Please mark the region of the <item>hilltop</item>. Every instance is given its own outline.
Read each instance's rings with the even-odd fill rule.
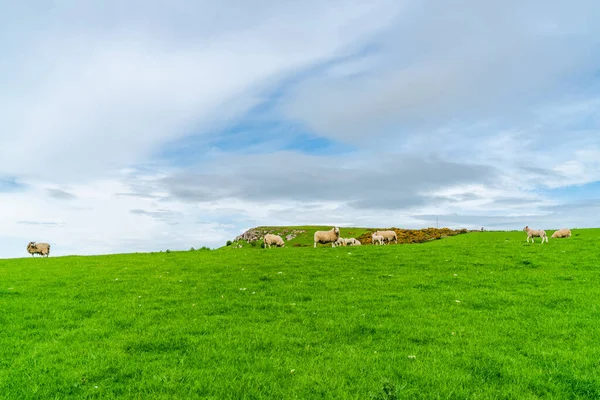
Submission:
[[[248,230],[242,234],[236,237],[233,241],[229,241],[227,245],[233,248],[254,247],[260,248],[262,245],[262,239],[264,235],[269,233],[278,235],[282,237],[288,247],[306,247],[313,246],[313,237],[316,230],[329,230],[332,226],[259,226]],[[348,238],[352,237],[360,240],[362,244],[371,244],[371,233],[377,230],[394,230],[398,236],[398,244],[416,243],[420,243],[460,234],[467,233],[466,229],[455,230],[447,228],[429,228],[414,230],[413,229],[385,228],[347,227],[340,227],[340,233],[341,237]]]

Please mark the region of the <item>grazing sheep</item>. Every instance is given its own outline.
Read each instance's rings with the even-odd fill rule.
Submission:
[[[534,240],[534,237],[541,237],[542,239],[542,244],[544,243],[544,239],[548,243],[548,239],[545,231],[543,230],[535,230],[531,229],[527,226],[522,230],[527,232],[527,242],[529,242],[530,237],[532,241],[533,244]]]
[[[32,256],[33,258],[34,254],[39,254],[42,256],[46,255],[44,256],[48,257],[49,256],[50,248],[50,244],[46,243],[42,243],[30,242],[27,246],[27,250]]]
[[[314,235],[314,247],[315,249],[318,243],[326,244],[331,242],[332,247],[336,247],[336,242],[340,236],[340,231],[338,227],[335,227],[330,230],[326,231],[316,231]]]
[[[278,247],[284,247],[285,245],[283,240],[280,236],[273,234],[266,234],[264,237],[264,242],[265,248],[269,247],[270,249],[271,245],[275,245]]]
[[[397,235],[395,231],[391,230],[388,230],[384,231],[376,231],[375,234],[378,235],[383,236],[384,240],[388,243],[392,243],[390,242],[393,241],[397,244]]]
[[[375,233],[373,233],[372,236],[372,243],[375,245],[379,244],[380,245],[384,245],[384,237]]]
[[[554,232],[551,237],[554,238],[570,238],[571,236],[571,230],[567,228],[563,228]]]

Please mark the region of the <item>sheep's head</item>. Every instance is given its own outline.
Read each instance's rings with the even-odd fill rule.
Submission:
[[[27,249],[34,248],[35,246],[35,242],[31,242],[27,245]]]
[[[529,229],[528,226],[525,226],[523,229],[523,231],[527,231]]]

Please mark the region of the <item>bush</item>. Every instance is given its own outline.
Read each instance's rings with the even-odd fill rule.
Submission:
[[[170,253],[171,252],[168,248],[166,251],[166,253]]]
[[[189,251],[194,251],[195,250],[192,246]]]
[[[232,241],[230,240],[229,239],[226,243],[226,246],[228,246],[232,245]]]

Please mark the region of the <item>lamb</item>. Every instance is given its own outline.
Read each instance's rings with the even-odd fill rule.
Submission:
[[[316,231],[314,234],[314,247],[315,249],[318,243],[326,244],[331,242],[332,247],[336,247],[336,242],[340,236],[340,231],[338,227],[335,227],[330,230],[326,231]]]
[[[571,230],[567,228],[563,228],[554,232],[551,237],[554,238],[570,238],[571,236]]]
[[[527,232],[527,242],[529,242],[530,237],[532,241],[533,244],[534,240],[534,237],[541,237],[542,239],[542,244],[544,243],[544,239],[548,243],[548,239],[545,231],[543,230],[533,230],[527,226],[522,230]]]
[[[352,246],[361,245],[360,241],[354,238],[343,238],[339,237],[335,242],[336,246]]]
[[[347,239],[346,240],[346,245],[351,246],[360,246],[361,244],[361,243],[358,239],[354,238],[349,238]]]
[[[391,230],[387,230],[385,231],[376,231],[375,234],[383,237],[386,242],[390,243],[393,240],[397,245],[397,235],[395,231]]]
[[[375,233],[373,233],[372,236],[372,243],[375,245],[379,244],[380,245],[384,245],[384,237]]]
[[[346,239],[347,241],[347,239],[339,237],[334,243],[335,243],[336,247],[342,246],[346,246],[347,244]]]
[[[49,256],[50,248],[50,244],[46,243],[42,243],[30,242],[27,246],[27,250],[32,256],[32,258],[35,254],[39,254],[42,256],[46,255],[44,256],[48,257]]]
[[[265,248],[269,247],[270,249],[271,245],[275,245],[278,247],[284,247],[285,245],[283,240],[279,235],[271,234],[266,234],[264,237],[264,242]]]

